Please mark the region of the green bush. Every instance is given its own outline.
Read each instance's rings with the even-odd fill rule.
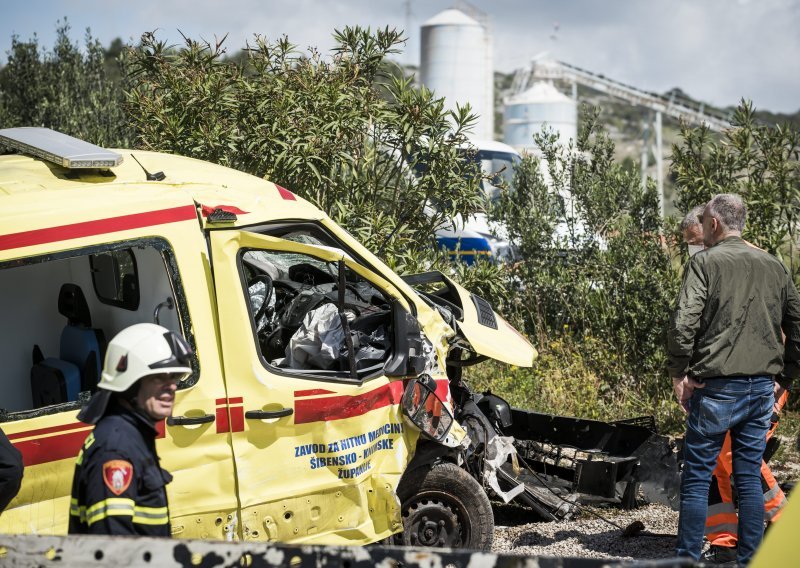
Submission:
[[[677,182],[677,206],[683,214],[696,205],[705,203],[716,193],[738,193],[743,197],[748,209],[747,223],[743,234],[744,238],[782,259],[792,272],[796,282],[800,282],[800,265],[797,261],[797,243],[800,218],[800,129],[789,125],[768,125],[757,120],[755,110],[750,102],[744,100],[734,113],[730,129],[724,132],[721,139],[711,134],[706,127],[693,127],[683,124],[681,130],[681,142],[673,146],[672,172]]]
[[[13,35],[7,65],[0,69],[0,128],[27,126],[44,126],[107,147],[129,147],[131,140],[131,132],[123,110],[123,92],[113,78],[119,73],[116,64],[106,56],[106,52],[87,30],[83,48],[69,38],[69,24],[59,23],[54,47],[49,51],[42,48],[35,36],[30,41],[21,41]]]
[[[579,138],[564,145],[551,131],[534,136],[542,157],[526,156],[515,173],[515,192],[505,194],[491,214],[494,219],[505,224],[523,259],[507,271],[507,286],[514,290],[509,306],[513,319],[534,339],[541,355],[534,371],[516,370],[507,375],[508,391],[497,388],[521,406],[534,406],[549,412],[608,418],[653,413],[665,424],[674,424],[678,417],[665,371],[665,331],[679,281],[658,211],[658,199],[652,182],[643,188],[639,174],[612,161],[614,145],[600,123],[597,109],[583,108]]]
[[[654,415],[658,417],[659,428],[666,432],[678,432],[681,428],[684,419],[670,396],[666,396],[653,400],[640,396],[636,391],[612,390],[596,367],[596,358],[608,348],[600,342],[590,339],[577,343],[568,338],[562,338],[540,346],[540,356],[534,367],[527,369],[512,367],[492,362],[472,368],[465,375],[465,379],[472,388],[479,392],[491,391],[507,399],[512,406],[545,413],[580,417],[606,421],[645,415]]]
[[[433,230],[458,214],[469,215],[481,206],[478,165],[459,149],[475,120],[468,107],[447,111],[442,100],[425,88],[415,89],[388,59],[403,41],[399,32],[390,29],[376,30],[349,27],[335,33],[336,44],[329,58],[315,51],[301,53],[285,38],[272,42],[258,36],[241,57],[226,58],[222,42],[213,45],[186,38],[183,47],[169,47],[153,34],[144,34],[140,45],[127,51],[124,62],[129,84],[127,108],[141,147],[182,154],[226,165],[274,181],[316,204],[400,273],[449,266],[437,251]]]

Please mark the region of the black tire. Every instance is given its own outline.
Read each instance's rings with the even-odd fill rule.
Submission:
[[[482,486],[464,470],[450,462],[441,462],[433,465],[420,467],[408,472],[401,481],[398,492],[402,507],[404,532],[396,535],[394,541],[397,545],[454,548],[488,551],[492,545],[494,528],[493,514],[489,500]]]

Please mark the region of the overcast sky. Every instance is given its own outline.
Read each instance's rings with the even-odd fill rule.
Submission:
[[[692,96],[719,106],[735,105],[741,97],[752,99],[758,108],[780,112],[800,111],[800,0],[473,0],[471,4],[489,14],[493,31],[496,70],[508,72],[526,64],[534,56],[547,50],[553,57],[649,91],[663,92],[678,86]],[[4,63],[13,33],[26,40],[36,33],[46,47],[52,46],[57,20],[67,15],[75,39],[82,39],[86,27],[106,46],[115,37],[135,42],[143,31],[159,29],[161,38],[179,42],[178,30],[193,38],[211,39],[229,34],[226,44],[233,53],[257,32],[273,39],[285,34],[298,45],[330,48],[332,30],[346,25],[391,26],[407,30],[408,41],[402,62],[419,64],[419,28],[427,19],[457,3],[450,0],[410,0],[410,19],[404,0],[175,0],[0,0],[0,53]]]

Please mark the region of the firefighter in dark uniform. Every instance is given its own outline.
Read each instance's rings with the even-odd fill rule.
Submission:
[[[17,494],[20,488],[23,475],[23,462],[21,454],[12,444],[4,433],[0,429],[0,514]]]
[[[191,374],[191,349],[181,337],[161,326],[145,323],[134,325],[122,331],[109,343],[98,391],[78,416],[79,420],[96,426],[87,437],[77,458],[71,496],[69,534],[93,534],[159,536],[170,537],[170,529],[166,486],[172,479],[171,475],[160,467],[155,445],[157,422],[171,415],[178,381]]]

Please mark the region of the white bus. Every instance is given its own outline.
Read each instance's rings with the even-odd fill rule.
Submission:
[[[460,215],[453,219],[451,224],[436,231],[437,242],[440,247],[446,249],[452,258],[456,258],[468,264],[474,263],[478,257],[482,256],[488,260],[499,262],[513,260],[514,254],[503,227],[489,221],[485,212],[478,212],[465,220]],[[512,147],[501,142],[485,140],[472,140],[469,145],[477,150],[475,159],[480,161],[482,172],[490,178],[481,180],[481,188],[489,202],[494,201],[499,197],[502,185],[507,191],[512,189],[514,168],[521,158],[518,152]]]

